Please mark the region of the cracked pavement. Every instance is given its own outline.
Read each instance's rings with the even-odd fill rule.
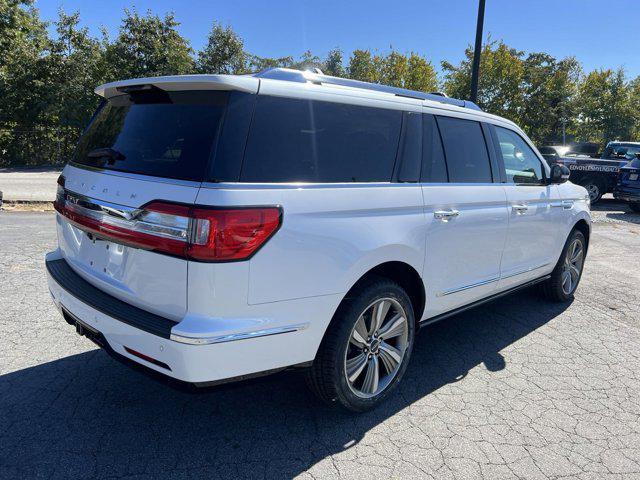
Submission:
[[[377,410],[359,416],[338,412],[320,405],[306,389],[301,374],[290,372],[192,394],[175,391],[115,362],[85,338],[77,336],[56,311],[50,299],[45,280],[43,254],[55,246],[54,215],[50,213],[0,213],[0,282],[0,478],[367,478],[435,478],[486,479],[517,478],[640,479],[640,216],[624,212],[624,206],[608,201],[597,212],[585,272],[574,302],[568,306],[543,302],[533,290],[518,293],[428,327],[419,333],[411,363],[396,395]]]

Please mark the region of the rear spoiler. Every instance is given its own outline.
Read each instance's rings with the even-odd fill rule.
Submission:
[[[147,86],[152,85],[165,91],[208,90],[235,90],[254,94],[258,92],[260,79],[250,76],[220,75],[180,75],[176,76],[150,77],[126,80],[113,82],[101,85],[95,89],[95,93],[105,98],[109,98],[118,95],[131,88]]]

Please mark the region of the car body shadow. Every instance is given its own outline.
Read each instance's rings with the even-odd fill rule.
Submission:
[[[631,212],[625,213],[607,213],[606,216],[607,218],[636,224],[640,224],[640,214],[636,213],[629,211]]]
[[[376,410],[363,414],[349,414],[323,406],[306,390],[302,374],[293,371],[235,384],[223,385],[199,394],[190,394],[172,390],[115,362],[101,350],[95,350],[0,376],[0,400],[2,443],[0,478],[17,478],[46,476],[50,478],[113,477],[132,475],[179,478],[191,475],[218,478],[290,478],[307,470],[328,456],[354,447],[372,429],[402,410],[449,383],[462,382],[469,371],[477,367],[494,372],[504,369],[506,364],[500,351],[560,315],[569,306],[543,302],[533,291],[523,291],[424,328],[418,335],[411,363],[397,392]]]

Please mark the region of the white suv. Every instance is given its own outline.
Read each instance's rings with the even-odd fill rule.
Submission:
[[[591,231],[587,191],[568,182],[566,167],[549,167],[523,132],[512,122],[483,112],[471,102],[298,71],[275,69],[248,76],[202,75],[147,78],[105,84],[95,90],[104,100],[80,140],[76,152],[60,177],[56,205],[59,248],[46,256],[49,288],[65,319],[115,357],[170,377],[175,381],[203,386],[292,367],[306,367],[310,387],[323,399],[356,411],[368,410],[388,396],[404,374],[419,327],[539,281],[550,299],[570,300],[579,282]]]

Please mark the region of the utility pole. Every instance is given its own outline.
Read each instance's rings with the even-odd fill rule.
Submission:
[[[470,101],[477,102],[479,76],[480,60],[482,44],[483,29],[485,6],[485,0],[479,0],[475,44],[472,68],[471,87],[471,92]]]

